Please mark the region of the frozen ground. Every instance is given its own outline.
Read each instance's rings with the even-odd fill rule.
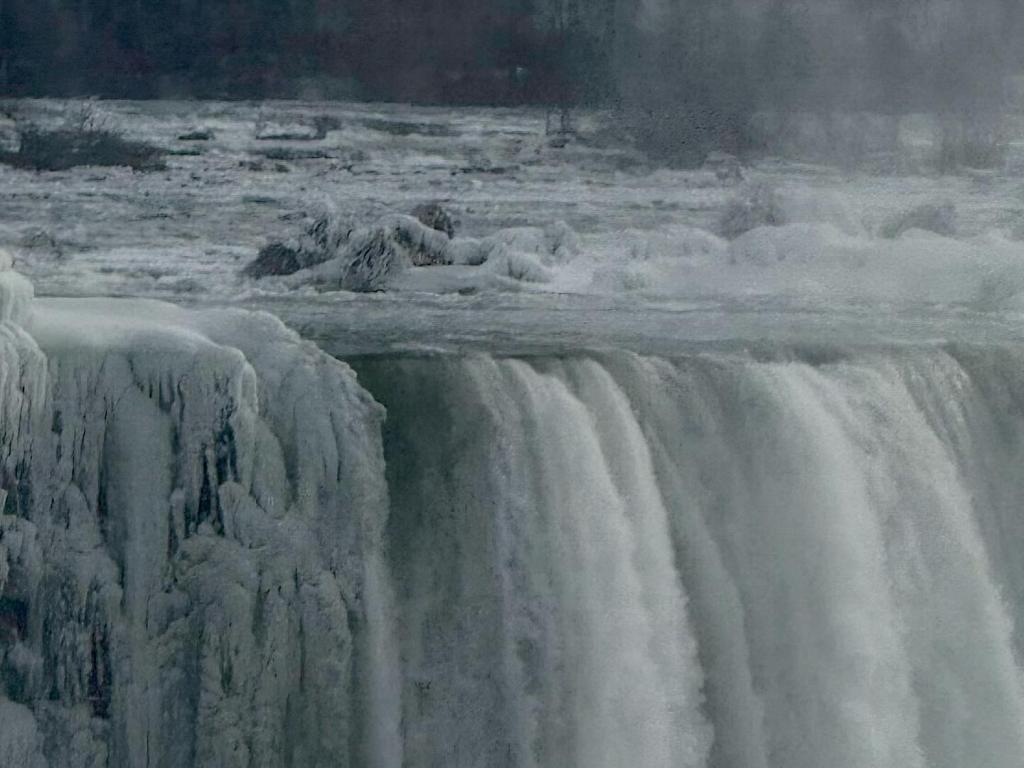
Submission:
[[[719,181],[712,172],[653,169],[636,154],[602,140],[595,117],[582,119],[587,141],[557,148],[545,137],[543,112],[302,103],[97,102],[93,109],[108,125],[172,150],[166,171],[140,174],[121,169],[87,168],[40,174],[0,166],[0,246],[11,250],[40,295],[161,297],[188,303],[233,303],[270,308],[314,337],[331,340],[342,354],[453,342],[522,347],[611,343],[658,344],[658,340],[818,336],[821,330],[850,337],[931,339],[982,332],[1014,335],[1024,281],[1024,187],[1015,173],[978,173],[944,177],[867,175],[772,161],[748,170],[742,184]],[[238,274],[264,243],[295,236],[313,213],[328,204],[356,228],[430,200],[441,200],[459,219],[457,239],[494,236],[507,242],[514,264],[417,268],[403,273],[385,294],[362,295],[313,288],[299,279],[254,281]],[[718,236],[723,208],[760,184],[775,188],[786,225],[766,227],[729,240]],[[955,224],[945,235],[911,229],[892,239],[881,236],[896,218],[920,205],[955,201]],[[22,117],[55,125],[81,105],[37,100],[14,105]],[[213,133],[207,142],[178,139],[194,130]],[[317,118],[329,127],[317,138]]]

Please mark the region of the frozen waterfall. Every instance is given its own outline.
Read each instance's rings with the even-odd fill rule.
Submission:
[[[94,300],[31,301],[31,287],[10,272],[0,274],[0,500],[0,766],[279,766],[394,765],[381,736],[397,734],[397,693],[396,662],[379,638],[391,636],[389,590],[381,571],[381,535],[387,512],[379,427],[384,412],[356,383],[349,367],[322,354],[269,316],[229,310],[189,313],[154,302]]]
[[[187,311],[140,301],[32,300],[30,286],[8,269],[0,280],[0,766],[97,766],[508,766],[542,768],[1017,768],[1024,753],[1024,631],[1016,625],[1024,607],[1024,351],[994,346],[709,350],[664,358],[620,352],[517,358],[480,354],[331,359],[266,315],[227,310]]]

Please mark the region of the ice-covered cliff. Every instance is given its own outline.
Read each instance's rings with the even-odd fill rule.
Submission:
[[[270,316],[237,311],[187,312],[153,302],[32,300],[30,284],[8,269],[0,274],[0,662],[0,764],[7,766],[327,766],[372,764],[394,741],[388,680],[371,671],[393,669],[382,638],[389,609],[379,550],[387,509],[379,431],[382,411],[357,384],[350,369],[305,343]]]

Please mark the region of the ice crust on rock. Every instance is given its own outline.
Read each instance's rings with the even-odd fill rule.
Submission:
[[[27,283],[9,271],[0,274],[0,500],[0,764],[37,767],[146,766],[156,755],[163,766],[369,765],[374,733],[387,728],[386,691],[371,673],[355,674],[357,660],[389,611],[376,564],[387,507],[379,429],[383,411],[357,383],[351,369],[302,341],[272,316],[236,310],[189,312],[151,301],[35,300]]]
[[[305,261],[307,268],[296,271],[289,281],[295,284],[311,283],[319,286],[361,292],[384,291],[392,279],[402,271],[413,266],[428,266],[453,263],[450,240],[446,234],[425,225],[414,217],[396,214],[384,218],[372,226],[353,230],[342,237],[330,235],[316,249],[325,257]]]
[[[315,214],[312,221],[298,237],[285,242],[272,242],[261,249],[257,257],[241,270],[244,276],[258,279],[269,276],[290,274],[320,264],[337,256],[347,243],[352,230],[349,224],[332,205],[327,204]]]
[[[359,292],[374,292],[398,288],[408,290],[452,291],[467,287],[509,289],[523,283],[546,283],[552,280],[551,268],[572,260],[580,251],[579,237],[566,223],[557,222],[545,228],[525,227],[503,229],[483,238],[461,238],[455,239],[411,216],[395,214],[384,217],[372,226],[354,230],[332,246],[336,255],[306,269],[298,270],[287,279],[290,285],[312,284],[322,289],[338,289]],[[454,269],[442,275],[425,273],[420,267],[484,267],[478,270]]]

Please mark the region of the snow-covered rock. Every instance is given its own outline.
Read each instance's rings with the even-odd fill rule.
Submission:
[[[549,265],[568,261],[580,251],[580,243],[578,235],[564,221],[556,221],[545,227],[517,227],[499,230],[481,241],[488,250],[494,251],[499,245],[511,251],[534,255]]]
[[[517,251],[510,251],[501,258],[493,261],[495,274],[520,282],[539,283],[549,282],[551,278],[549,269],[533,254]]]
[[[190,312],[150,301],[34,300],[28,285],[8,270],[0,277],[0,583],[0,764],[43,768],[101,766],[328,766],[363,765],[394,719],[382,710],[388,687],[376,673],[388,664],[357,666],[357,659],[386,653],[368,638],[389,634],[374,625],[389,614],[378,552],[387,508],[379,427],[384,412],[357,383],[349,367],[323,354],[268,315],[233,310]]]
[[[450,264],[454,262],[450,250],[451,242],[446,234],[426,226],[412,216],[394,215],[383,219],[374,226],[353,231],[336,257],[306,272],[297,274],[298,280],[358,292],[372,292],[386,289],[390,280],[406,268]]]
[[[283,242],[273,242],[261,249],[256,259],[248,264],[242,271],[243,275],[259,279],[268,276],[287,275],[317,265],[337,256],[340,250],[346,245],[352,229],[333,207],[328,206],[316,214],[299,237]]]
[[[357,292],[376,292],[396,289],[435,292],[517,289],[524,283],[546,283],[552,281],[552,271],[574,260],[582,251],[581,239],[568,224],[559,220],[545,227],[519,227],[502,229],[482,238],[449,238],[454,225],[446,211],[436,205],[417,208],[417,217],[397,214],[387,215],[368,227],[347,228],[331,212],[316,219],[298,240],[268,245],[242,272],[249,277],[284,276],[281,285],[294,287],[310,285],[322,290],[343,290]],[[431,267],[430,274],[423,274],[423,267]],[[465,269],[486,265],[486,269]]]

